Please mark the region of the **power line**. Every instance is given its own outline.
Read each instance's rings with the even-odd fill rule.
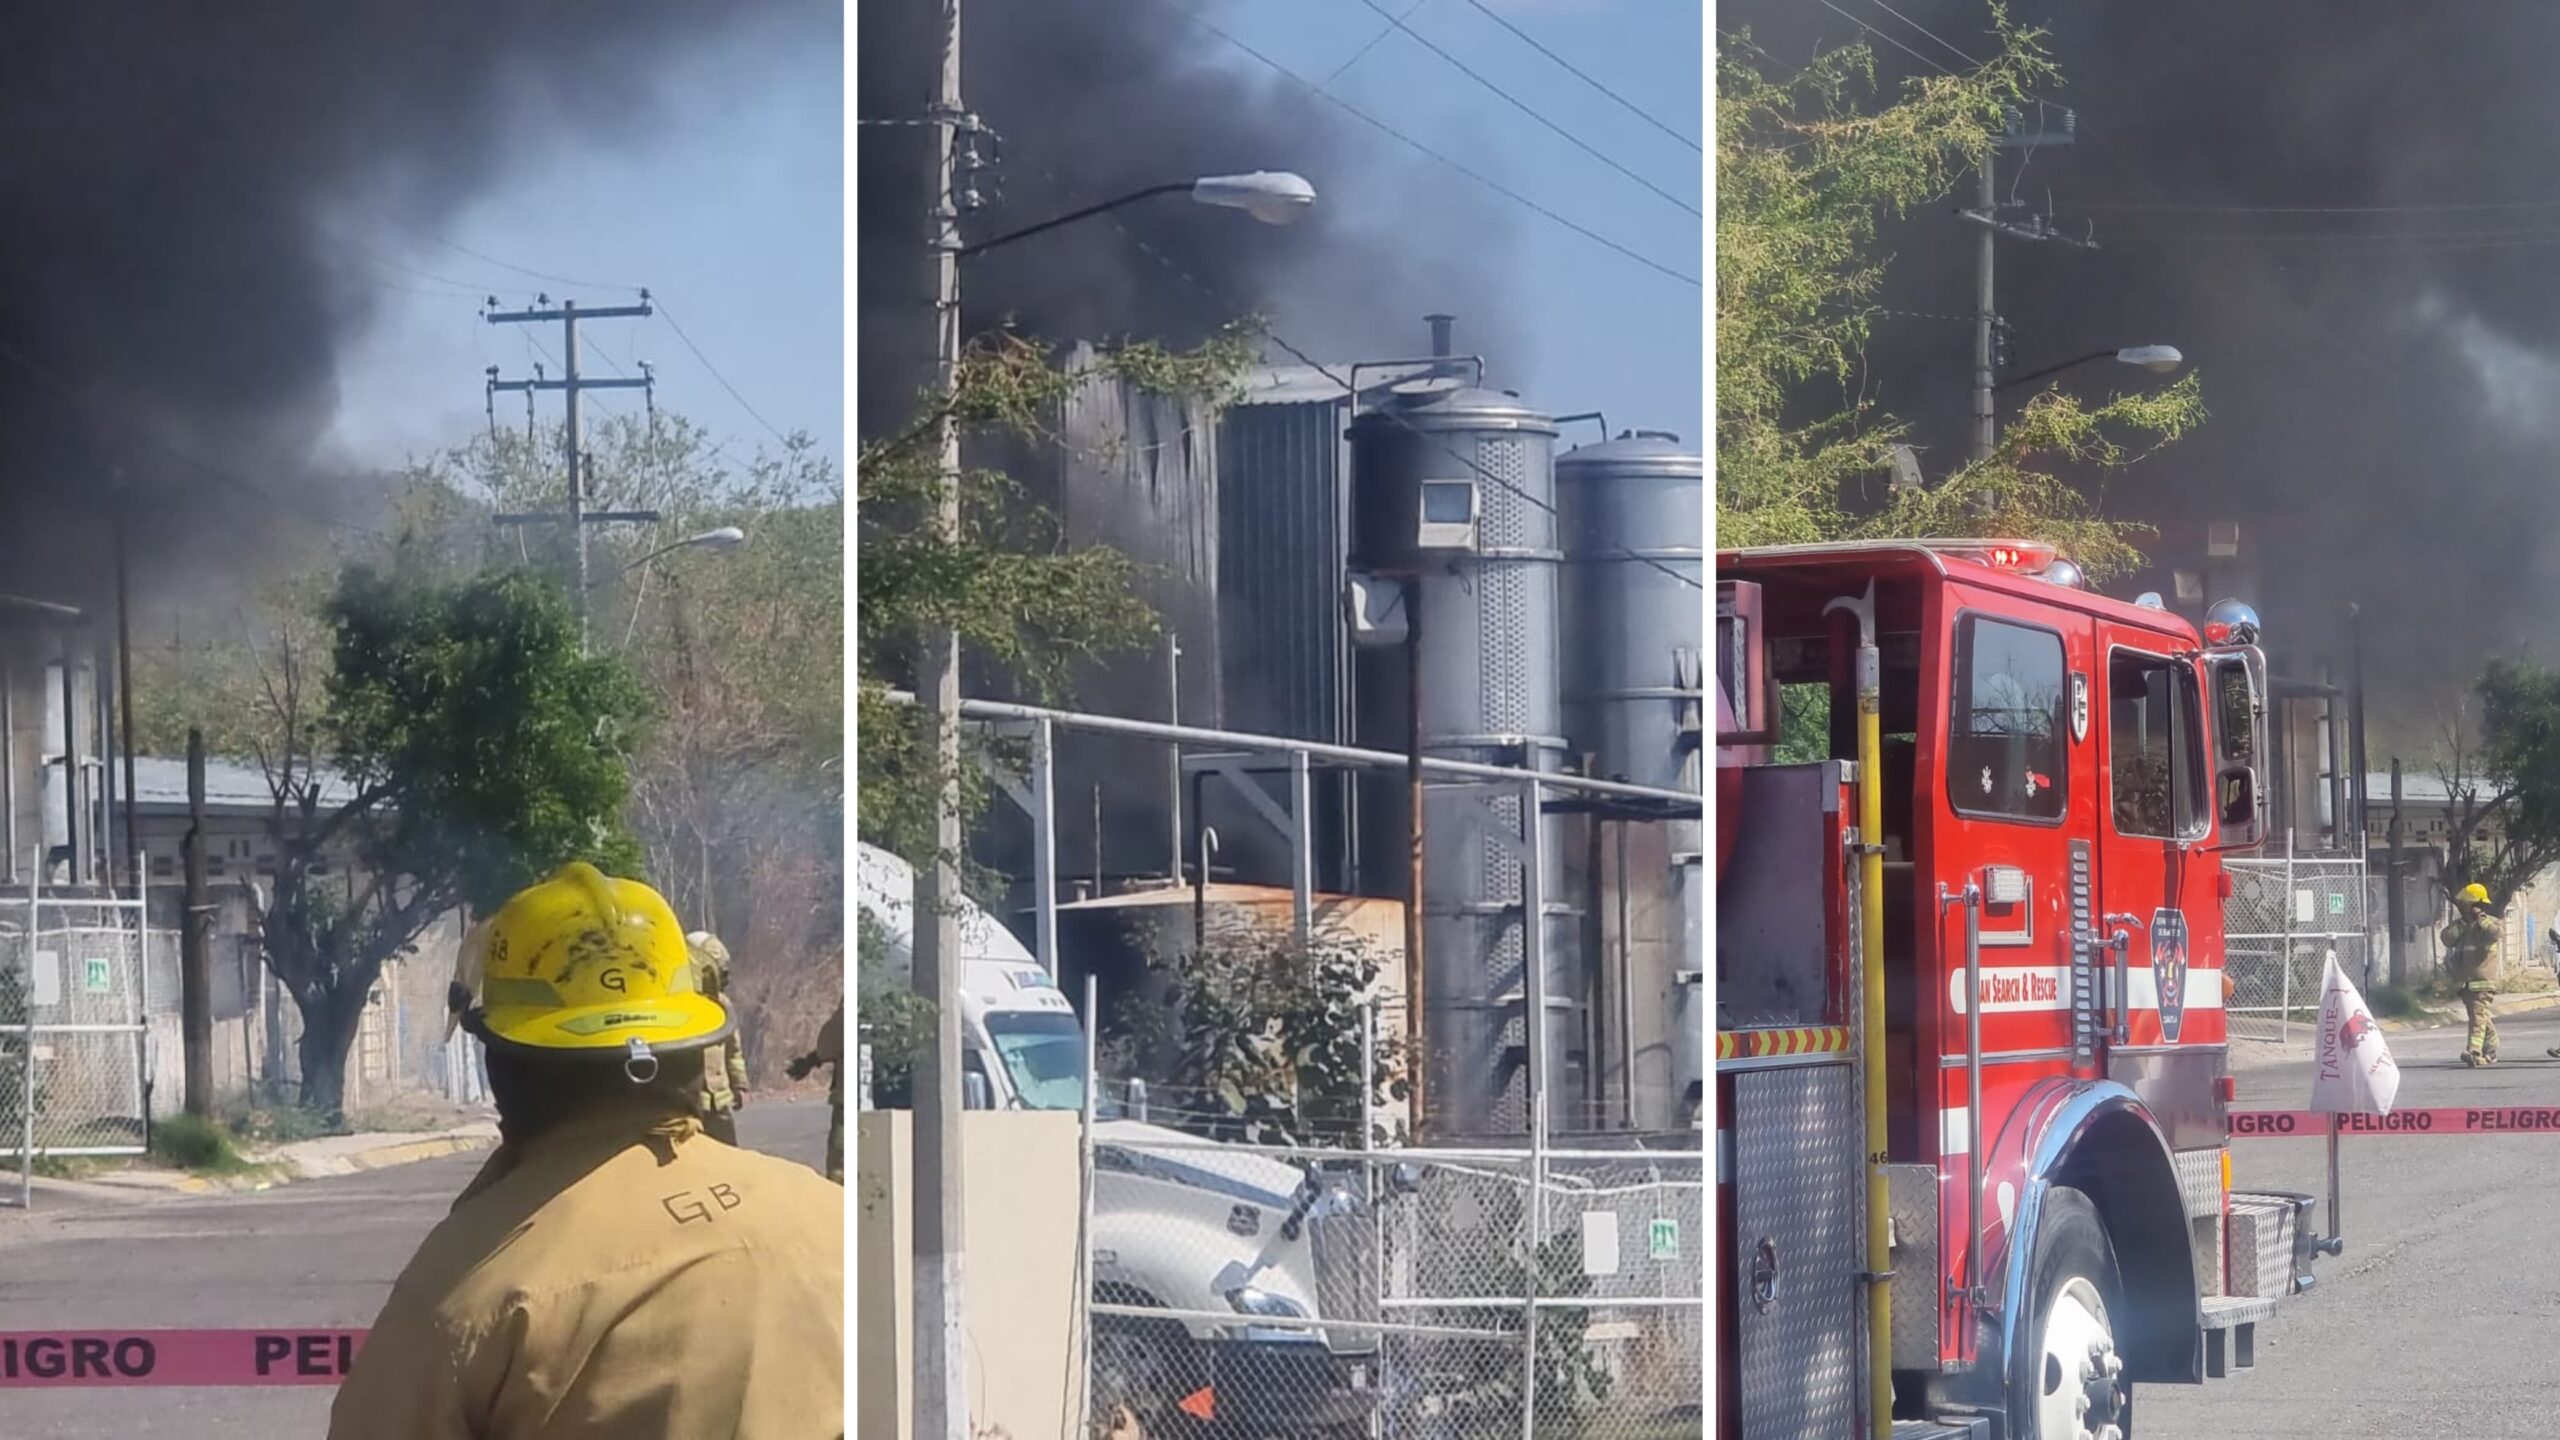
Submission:
[[[1537,202],[1408,135],[1316,85],[1244,41],[1173,0],[1161,2],[1185,19],[1332,105],[1391,138],[1513,202],[1625,258],[1693,288],[1704,289],[1701,279],[1656,261]]]
[[[1650,125],[1693,150],[1704,153],[1700,142],[1667,124],[1591,75],[1479,0],[1466,0],[1471,7],[1589,86]]]
[[[1816,0],[1820,4],[1864,30],[1943,74],[1951,75],[1955,73],[1946,66],[1914,49],[1897,37],[1879,29],[1874,25],[1842,8],[1831,0]]]
[[[1867,0],[1875,7],[1903,23],[1972,66],[1979,68],[1984,62],[1957,47],[1896,9],[1884,0]]]
[[[1319,88],[1327,90],[1346,73],[1369,54],[1389,35],[1395,33],[1397,25],[1392,24],[1372,34],[1368,41],[1328,73]],[[1413,0],[1402,14],[1407,19],[1430,0]]]
[[[1604,165],[1696,218],[1704,219],[1702,211],[1588,143],[1406,23],[1377,0],[1361,0],[1370,9],[1388,20],[1394,28],[1482,87]]]
[[[684,330],[660,297],[656,300],[658,313],[685,346],[732,398],[752,417],[787,448],[791,443],[791,438],[763,416],[709,359]]]

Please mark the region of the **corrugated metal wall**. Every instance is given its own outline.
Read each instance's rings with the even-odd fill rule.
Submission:
[[[1336,743],[1351,742],[1351,657],[1341,613],[1347,459],[1344,406],[1326,402],[1239,405],[1225,412],[1220,426],[1220,521],[1224,681],[1231,728]],[[1320,772],[1315,782],[1315,855],[1319,888],[1345,889],[1353,882],[1352,783],[1345,774]],[[1246,839],[1234,855],[1240,880],[1286,884],[1287,858],[1271,831],[1214,786],[1205,807],[1223,842],[1231,835]],[[1266,784],[1276,798],[1285,798],[1285,780],[1276,776]]]
[[[969,464],[1003,467],[1056,522],[1059,541],[1070,547],[1109,546],[1138,566],[1135,589],[1180,642],[1181,721],[1208,727],[1222,723],[1216,416],[1206,403],[1144,391],[1098,375],[1070,389],[1052,418],[1053,434],[1030,446],[991,442],[972,446]],[[1060,734],[1056,794],[1060,869],[1064,876],[1163,874],[1171,862],[1167,808],[1171,785],[1167,748],[1153,743]],[[1124,652],[1079,669],[1065,702],[1073,708],[1137,719],[1165,721],[1171,708],[1165,654],[1160,644]],[[980,856],[1004,870],[1029,873],[1029,827],[1009,804],[990,812]],[[971,675],[964,684],[970,694],[1017,695],[999,676]],[[1091,351],[1082,346],[1066,361],[1072,369],[1089,365]]]

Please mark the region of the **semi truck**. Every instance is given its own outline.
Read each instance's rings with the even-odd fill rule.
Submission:
[[[2311,1229],[2309,1196],[2232,1190],[2223,940],[2224,856],[2260,844],[2265,827],[2266,673],[2254,611],[2223,601],[2198,626],[2147,595],[2131,603],[2097,594],[2051,546],[2012,542],[1879,541],[1723,551],[1717,558],[1718,1205],[1723,1262],[1717,1435],[1748,1440],[1865,1435],[1903,1440],[2125,1440],[2140,1387],[2216,1380],[2252,1368],[2256,1327],[2312,1284],[2313,1259],[2338,1247]]]
[[[1374,1244],[1359,1181],[1316,1165],[1299,1166],[1132,1118],[1124,1105],[1097,1097],[1091,1252],[1097,1414],[1124,1410],[1151,1435],[1194,1433],[1245,1435],[1364,1434],[1379,1384],[1379,1330],[1311,1321],[1377,1321]],[[962,963],[963,1089],[968,1109],[1081,1111],[1088,1070],[1084,1022],[1042,963],[987,911],[965,900],[958,908]],[[913,871],[903,859],[866,843],[857,854],[858,897],[871,942],[884,944],[894,974],[907,976],[912,964]],[[1024,1203],[1076,1203],[1073,1192]]]

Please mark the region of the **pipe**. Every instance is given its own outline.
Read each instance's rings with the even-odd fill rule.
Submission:
[[[1875,588],[1871,580],[1863,597],[1834,599],[1825,608],[1826,616],[1836,609],[1851,613],[1859,628],[1856,667],[1862,1000],[1859,1025],[1867,1165],[1866,1262],[1868,1274],[1868,1408],[1873,1440],[1890,1440],[1893,1411],[1889,1194],[1884,1165],[1887,1147],[1884,1036],[1882,817],[1880,703],[1880,656],[1875,633]]]
[[[1259,733],[1184,726],[999,701],[963,699],[963,717],[986,722],[1023,722],[1048,719],[1069,730],[1283,753],[1302,751],[1314,760],[1370,769],[1406,769],[1410,755]],[[1541,783],[1554,790],[1646,802],[1664,808],[1663,818],[1702,819],[1702,796],[1697,792],[1590,778],[1565,772],[1540,772]],[[1426,775],[1515,783],[1523,778],[1523,769],[1426,755],[1419,762]],[[895,704],[914,705],[914,692],[889,689],[884,696]]]
[[[5,860],[0,862],[9,883],[17,881],[18,830],[18,806],[16,761],[18,753],[15,708],[16,655],[13,648],[0,642],[0,847],[5,847]]]
[[[1618,923],[1619,987],[1616,999],[1619,1014],[1621,1090],[1628,1129],[1638,1128],[1639,1113],[1635,1095],[1635,1046],[1630,897],[1631,883],[1629,867],[1627,827],[1622,823],[1614,827],[1617,855],[1616,894]]]
[[[1206,823],[1206,813],[1203,803],[1203,785],[1207,772],[1199,771],[1191,775],[1192,809],[1197,857],[1197,866],[1193,903],[1194,957],[1206,950],[1206,890],[1211,874],[1210,857],[1216,847],[1215,833]]]
[[[1425,317],[1431,336],[1431,353],[1436,358],[1446,358],[1452,355],[1454,316],[1446,314],[1436,313]]]
[[[1417,1142],[1426,1131],[1429,1064],[1423,1028],[1425,990],[1425,793],[1421,683],[1421,583],[1417,580],[1405,584],[1408,727],[1407,770],[1409,871],[1405,917],[1406,1040],[1410,1078],[1412,1129]]]

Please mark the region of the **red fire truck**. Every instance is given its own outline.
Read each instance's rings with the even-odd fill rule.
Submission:
[[[2036,543],[1895,541],[1729,551],[1718,556],[1718,1175],[1723,1256],[1718,1435],[1746,1440],[1967,1436],[1991,1440],[2123,1440],[2137,1384],[2194,1384],[2251,1367],[2255,1325],[2309,1285],[2313,1254],[2336,1249],[2311,1231],[2310,1197],[2230,1190],[2221,857],[2262,839],[2265,667],[2253,612],[2225,601],[2199,630],[2149,596],[2130,604],[2089,592],[2075,566]]]

